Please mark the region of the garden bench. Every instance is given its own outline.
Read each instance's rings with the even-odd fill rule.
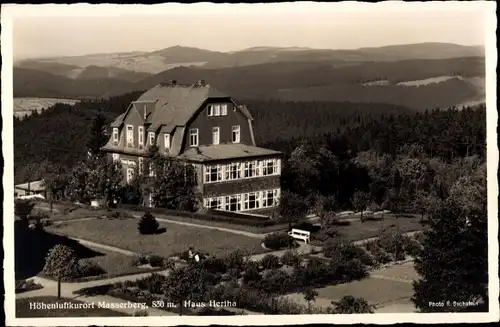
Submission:
[[[288,232],[288,235],[294,238],[294,239],[298,239],[303,240],[306,244],[310,242],[310,233],[311,232],[298,229],[292,229],[292,231]]]

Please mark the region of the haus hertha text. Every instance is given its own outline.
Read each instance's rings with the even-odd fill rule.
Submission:
[[[120,160],[123,166],[126,182],[130,182],[133,178],[137,166],[142,166],[151,146],[156,146],[161,154],[194,165],[197,183],[196,191],[201,207],[228,211],[262,213],[268,213],[277,207],[280,195],[281,153],[256,146],[252,123],[253,118],[245,106],[236,104],[232,98],[202,81],[192,85],[182,85],[173,81],[167,84],[160,84],[147,91],[129,105],[128,109],[114,120],[111,125],[111,137],[103,149],[108,155],[110,160]],[[150,206],[150,200],[145,197],[144,203]]]

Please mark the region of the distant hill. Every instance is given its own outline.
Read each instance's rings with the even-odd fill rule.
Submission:
[[[257,47],[231,52],[220,52],[181,46],[176,46],[150,52],[113,53],[54,58],[34,59],[17,62],[16,67],[42,70],[57,74],[55,71],[48,70],[52,64],[61,66],[53,68],[59,71],[65,66],[69,72],[73,69],[83,69],[89,66],[112,67],[138,72],[144,72],[153,74],[180,66],[197,66],[207,68],[220,68],[253,65],[266,63],[287,62],[338,61],[360,62],[385,61],[398,61],[412,59],[444,59],[477,56],[484,56],[484,48],[479,46],[467,46],[445,43],[421,43],[415,44],[387,46],[375,48],[365,48],[350,50],[315,49],[296,47]],[[66,74],[67,78],[74,76]]]
[[[176,80],[180,83],[190,84],[202,79],[234,97],[245,99],[281,99],[293,101],[330,101],[376,103],[388,103],[418,109],[445,107],[471,102],[484,101],[484,88],[485,64],[484,57],[463,57],[444,59],[419,59],[392,61],[359,62],[344,60],[331,60],[274,62],[223,68],[189,67],[177,67],[165,70],[158,74],[138,73],[119,68],[91,66],[81,71],[79,76],[71,78],[31,69],[14,68],[14,93],[16,97],[52,97],[73,98],[106,97],[150,88],[160,83]],[[249,52],[273,51],[273,49],[263,49],[245,50]],[[288,52],[298,53],[303,49],[295,49]],[[193,55],[203,53],[194,51]]]

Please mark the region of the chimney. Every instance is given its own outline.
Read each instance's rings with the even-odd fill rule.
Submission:
[[[199,86],[205,86],[205,80],[199,80],[197,84]]]
[[[172,80],[171,79],[170,84],[173,86],[177,85],[177,80]]]

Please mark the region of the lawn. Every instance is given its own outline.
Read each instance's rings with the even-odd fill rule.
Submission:
[[[85,261],[91,261],[95,262],[106,271],[106,274],[131,274],[145,272],[149,270],[145,268],[141,268],[132,265],[132,261],[136,258],[134,257],[125,255],[125,254],[109,251],[98,248],[88,247],[88,248],[97,252],[98,254],[94,257],[80,259],[80,262]]]
[[[58,301],[57,297],[46,296],[44,297],[37,297],[21,299],[16,299],[16,317],[19,318],[53,317],[107,317],[128,316],[126,314],[107,309],[97,307],[97,305],[93,308],[54,309],[42,309],[38,310],[30,308],[30,303],[34,303],[53,304],[57,302],[65,302],[77,305],[85,302],[64,298]]]
[[[370,277],[360,281],[356,281],[348,283],[317,289],[318,297],[322,298],[326,298],[333,301],[337,301],[347,295],[364,298],[369,303],[373,305],[380,305],[385,303],[394,302],[402,299],[411,297],[413,294],[412,284],[404,282],[380,279]]]
[[[389,216],[384,219],[376,220],[367,220],[363,222],[359,220],[344,221],[340,221],[336,229],[346,237],[349,241],[356,241],[380,236],[381,232],[384,230],[399,230],[401,233],[423,230],[427,227],[421,224],[418,217],[395,218],[394,216]],[[317,231],[312,233],[312,244],[321,245],[321,241],[315,238],[315,234],[319,232],[319,226]]]
[[[222,255],[237,248],[246,250],[253,254],[268,252],[260,246],[261,240],[259,239],[222,231],[161,222],[159,228],[165,230],[161,233],[153,235],[140,235],[137,228],[138,219],[99,219],[83,221],[75,221],[52,226],[46,229],[56,233],[117,247],[144,254],[154,254],[165,257],[171,256],[187,250],[191,245],[196,250],[215,255]]]

